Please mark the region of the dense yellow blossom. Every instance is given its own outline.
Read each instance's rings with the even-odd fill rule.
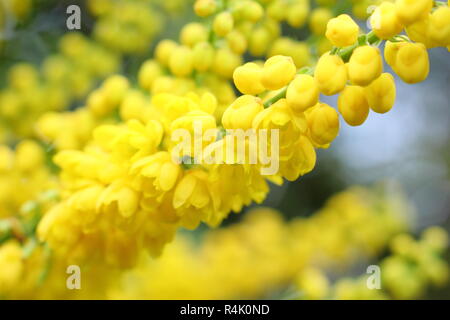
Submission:
[[[245,206],[265,201],[272,183],[296,180],[315,169],[317,148],[328,148],[338,136],[342,118],[349,126],[363,125],[370,112],[385,113],[392,109],[397,93],[393,75],[383,71],[383,59],[379,48],[384,41],[384,60],[405,83],[425,81],[430,70],[427,48],[450,46],[449,5],[428,0],[352,1],[349,9],[333,0],[264,0],[129,1],[95,0],[86,3],[93,22],[91,35],[69,31],[57,40],[57,50],[37,65],[26,62],[13,64],[6,73],[0,96],[0,298],[273,298],[270,294],[294,287],[296,297],[308,299],[357,299],[414,298],[421,296],[429,285],[443,285],[448,279],[448,266],[441,257],[447,246],[447,234],[437,227],[425,230],[419,241],[399,232],[408,232],[406,219],[400,215],[409,211],[398,195],[385,196],[356,187],[337,195],[311,217],[284,221],[274,209],[260,208],[246,214],[242,222],[204,234],[200,245],[179,229],[196,229],[202,224],[215,228],[233,212],[241,212]],[[365,279],[340,273],[338,279],[327,276],[332,267],[350,271],[358,257],[376,259],[390,245],[392,253],[381,261],[383,291],[367,291]],[[81,294],[65,289],[66,266],[73,263],[85,267],[88,286]],[[0,0],[20,23],[30,18],[33,1]],[[163,13],[182,23],[178,35],[167,40],[162,34],[166,22]],[[368,31],[350,17],[350,8],[355,16],[367,18],[369,6],[374,5]],[[323,102],[319,95],[338,95],[336,107]],[[3,41],[4,16],[0,11],[0,29]]]

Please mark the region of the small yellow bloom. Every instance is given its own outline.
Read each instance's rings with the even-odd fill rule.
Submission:
[[[316,35],[325,35],[325,34],[329,20],[333,18],[333,16],[332,12],[328,8],[322,7],[318,7],[312,11],[310,18],[309,25],[310,30]]]
[[[355,43],[357,40],[359,32],[359,27],[348,14],[342,14],[337,17],[332,19],[328,21],[326,32],[326,36],[331,42],[334,46],[338,47],[342,47],[349,46]]]
[[[287,85],[294,77],[296,73],[296,67],[291,57],[278,55],[270,58],[266,61],[264,65],[263,70],[261,81],[265,88],[272,90],[276,90],[281,88]]]
[[[349,125],[354,126],[358,126],[364,123],[368,116],[369,112],[369,106],[365,95],[364,88],[357,86],[353,86],[349,85],[343,90],[339,96],[338,101],[338,109],[344,119]]]
[[[192,51],[189,47],[185,46],[177,46],[170,55],[169,64],[170,71],[175,75],[181,77],[187,77],[192,73],[193,69],[193,56]]]
[[[398,34],[402,31],[403,27],[399,20],[398,20],[396,11],[395,4],[390,2],[384,2],[376,8],[374,12],[370,18],[370,22],[372,29],[377,36],[381,39],[388,39]]]
[[[396,91],[395,82],[393,76],[389,73],[382,73],[380,77],[373,81],[371,84],[364,88],[367,100],[370,107],[374,112],[381,113],[385,113],[392,109],[395,101],[396,95]]]
[[[246,130],[251,128],[253,120],[259,112],[265,109],[262,104],[261,99],[250,95],[244,95],[236,99],[225,111],[222,117],[222,123],[225,129],[242,129]]]
[[[343,90],[346,84],[347,80],[347,70],[342,58],[336,55],[332,55],[328,52],[321,56],[318,62],[315,70],[314,77],[319,87],[320,92],[326,95],[333,95]]]
[[[290,5],[286,12],[282,13],[286,15],[286,19],[289,25],[295,28],[299,28],[303,26],[306,22],[306,20],[310,11],[309,2],[307,1],[300,1],[292,5]]]
[[[265,89],[261,82],[263,71],[262,67],[261,67],[255,63],[249,62],[240,67],[236,68],[233,74],[233,79],[236,86],[239,91],[245,94],[255,95],[260,93],[264,91]]]
[[[243,33],[237,30],[232,30],[232,31],[228,33],[226,37],[227,43],[230,48],[234,53],[239,54],[243,54],[247,49],[248,45],[247,40]]]
[[[446,6],[441,6],[431,14],[428,29],[428,35],[431,40],[437,43],[441,46],[446,46],[450,44],[450,7]]]
[[[217,50],[216,51],[213,64],[212,69],[215,73],[224,78],[228,79],[232,78],[235,69],[242,64],[242,57],[233,52],[228,48],[224,47]]]
[[[433,5],[433,0],[397,0],[395,4],[397,16],[400,21],[403,25],[408,25],[415,22],[419,20],[425,16],[430,12]]]
[[[355,49],[350,59],[348,66],[348,71],[349,79],[353,84],[361,86],[365,86],[369,84],[374,80],[379,77],[382,72],[383,66],[381,55],[379,49],[371,46],[363,46]]]
[[[287,102],[290,108],[296,113],[304,112],[309,108],[317,104],[319,97],[319,89],[317,84],[312,76],[303,74],[301,75],[297,75],[293,81],[289,85],[287,89],[286,96]]]
[[[196,1],[194,5],[194,10],[197,15],[201,17],[205,17],[209,16],[215,12],[217,8],[217,4],[216,0],[196,0]]]
[[[159,63],[158,63],[154,60],[148,60],[144,62],[139,70],[138,76],[138,80],[139,84],[142,88],[147,90],[151,90],[154,81],[159,77],[163,75],[163,71],[162,68]]]
[[[156,60],[165,66],[168,66],[169,64],[170,57],[173,51],[177,48],[178,44],[174,41],[169,39],[165,39],[161,41],[160,41],[156,47],[155,50],[155,54]]]
[[[220,13],[214,18],[213,25],[213,29],[216,34],[223,37],[225,36],[233,29],[234,25],[234,20],[232,14],[229,12],[225,11]]]
[[[410,43],[408,42],[401,46],[396,55],[394,62],[391,66],[394,70],[397,75],[404,81],[411,84],[419,82],[425,80],[428,75],[429,71],[429,62],[428,53],[424,44],[420,43]]]
[[[310,135],[313,141],[320,146],[325,146],[331,143],[335,139],[338,134],[340,125],[339,120],[338,114],[335,109],[328,105],[324,103],[318,103],[317,105],[307,111],[307,118],[308,126],[310,131]]]
[[[212,65],[214,61],[214,59],[215,51],[213,47],[210,43],[205,41],[206,42],[200,42],[195,45],[193,49],[193,65],[194,69],[198,71],[203,72],[207,71]]]
[[[184,45],[191,47],[200,42],[206,41],[208,38],[208,32],[206,28],[203,24],[195,22],[193,22],[185,25],[182,29],[180,35],[180,42]]]

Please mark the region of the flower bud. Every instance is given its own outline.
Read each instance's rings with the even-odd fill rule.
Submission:
[[[403,27],[399,20],[398,20],[394,3],[388,2],[384,2],[376,8],[374,12],[370,18],[370,22],[373,32],[381,39],[388,39],[398,34],[402,31]]]
[[[169,63],[169,67],[171,72],[175,75],[179,77],[184,77],[188,76],[192,73],[193,69],[193,57],[192,50],[185,46],[179,46],[174,49],[170,56]]]
[[[258,65],[250,62],[243,65],[235,69],[233,75],[233,79],[236,86],[239,91],[245,94],[249,94],[254,95],[258,94],[264,91],[265,89],[261,82],[262,72],[263,69]]]
[[[432,13],[430,17],[428,29],[428,35],[431,40],[438,43],[442,46],[446,46],[450,44],[450,7],[441,6]]]
[[[310,18],[309,25],[310,30],[316,35],[324,35],[326,31],[328,21],[333,18],[333,15],[331,11],[327,8],[322,7],[318,7],[312,11]]]
[[[333,95],[343,90],[346,84],[347,80],[347,70],[342,58],[336,55],[330,55],[329,52],[321,56],[318,62],[315,70],[314,77],[318,85],[320,92],[326,95]]]
[[[270,44],[273,39],[271,34],[269,30],[266,28],[262,26],[260,26],[255,29],[251,34],[249,40],[249,52],[254,56],[258,56],[256,57],[263,56],[266,52]]]
[[[256,22],[260,20],[263,16],[264,14],[264,10],[262,6],[256,1],[246,1],[242,3],[242,17],[243,19],[248,20],[252,22]]]
[[[191,47],[200,42],[207,41],[208,37],[208,33],[204,25],[200,23],[194,22],[193,23],[189,23],[184,26],[181,31],[180,36],[180,42],[184,45]]]
[[[317,104],[319,97],[319,89],[313,77],[309,75],[301,74],[303,75],[297,75],[293,81],[289,85],[287,89],[286,97],[289,107],[296,113],[304,112],[309,108]]]
[[[325,146],[332,142],[336,137],[339,131],[339,118],[338,114],[335,109],[324,103],[320,103],[310,109],[306,112],[307,118],[308,126],[310,130],[310,135],[313,141],[317,144],[321,146]]]
[[[159,42],[155,49],[155,56],[159,63],[160,62],[163,66],[168,66],[170,57],[173,51],[178,45],[175,41],[167,39],[166,39]]]
[[[303,26],[305,23],[308,16],[310,10],[309,3],[306,1],[302,1],[294,4],[290,6],[286,13],[286,19],[289,25],[295,28],[299,28]]]
[[[246,130],[251,128],[253,120],[259,112],[265,109],[262,104],[261,99],[250,95],[243,95],[236,99],[225,111],[222,117],[222,123],[225,129],[242,129]]]
[[[216,0],[196,0],[196,1],[194,5],[194,10],[197,15],[201,17],[207,17],[214,13],[217,9],[217,5]]]
[[[407,26],[405,30],[409,38],[415,42],[419,42],[424,44],[428,48],[432,48],[440,45],[430,39],[429,34],[430,19],[431,13],[428,16]]]
[[[230,12],[225,11],[220,13],[214,18],[213,25],[213,29],[216,34],[223,37],[225,36],[233,29],[234,23],[233,17]]]
[[[420,82],[426,79],[428,75],[429,71],[429,62],[428,53],[425,46],[421,43],[407,43],[400,48],[398,52],[395,60],[395,64],[392,66],[397,75],[404,81],[411,84]]]
[[[380,113],[385,113],[391,110],[394,104],[396,96],[396,91],[395,82],[393,76],[389,73],[383,73],[379,77],[366,87],[364,89],[366,97],[368,103],[370,108],[375,112]]]
[[[349,85],[343,90],[339,96],[338,101],[338,109],[344,119],[349,125],[354,126],[358,126],[364,123],[368,116],[369,112],[369,106],[363,88],[359,86],[355,86]]]
[[[400,48],[407,44],[407,42],[396,42],[386,41],[385,45],[384,54],[384,58],[387,64],[391,66],[391,67],[395,65],[398,52]]]
[[[419,20],[429,13],[433,5],[433,0],[397,0],[395,4],[397,16],[400,21],[403,25],[407,25],[415,22]]]
[[[350,59],[348,66],[348,73],[350,81],[354,84],[361,86],[365,86],[369,84],[374,80],[379,77],[382,72],[383,66],[381,55],[379,49],[371,46],[363,46],[355,49]]]
[[[196,44],[193,50],[193,65],[194,69],[198,71],[203,72],[207,71],[211,66],[214,60],[214,58],[215,52],[213,47],[210,43],[205,41],[206,42],[201,42]]]
[[[247,49],[247,40],[242,32],[241,32],[237,30],[232,30],[226,37],[227,42],[228,46],[234,53],[239,54],[243,54]]]
[[[148,60],[144,62],[139,70],[138,76],[138,80],[139,84],[143,89],[150,90],[152,86],[154,81],[159,77],[163,75],[163,71],[160,65],[154,60]]]
[[[228,48],[224,47],[217,50],[215,56],[213,64],[212,69],[215,73],[223,77],[228,79],[232,78],[235,69],[242,64],[242,58],[238,55],[233,52]]]
[[[334,46],[338,47],[342,47],[349,46],[355,43],[357,40],[359,32],[359,28],[352,18],[346,14],[342,14],[337,17],[330,20],[327,22],[326,36],[331,42]]]
[[[266,61],[263,68],[263,72],[261,80],[264,87],[270,90],[276,90],[281,88],[287,85],[294,77],[296,73],[296,67],[291,57],[284,56],[278,55],[270,58]]]

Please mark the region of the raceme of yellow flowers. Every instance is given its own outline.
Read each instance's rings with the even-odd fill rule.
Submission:
[[[242,32],[242,43],[252,43],[239,28],[254,26],[256,21],[277,25],[256,1],[228,1],[226,7],[216,7],[208,2],[199,1],[193,6],[200,16],[212,18],[210,31],[201,23],[189,23],[181,31],[179,44],[171,40],[163,40],[156,47],[155,58],[144,63],[138,76],[142,88],[151,91],[151,96],[131,87],[127,79],[121,76],[113,76],[89,96],[86,107],[96,118],[106,118],[117,109],[124,122],[98,126],[83,150],[63,150],[53,158],[61,170],[61,201],[46,214],[39,226],[39,236],[56,251],[76,261],[87,257],[125,266],[134,264],[142,247],[157,255],[166,243],[171,241],[178,226],[193,229],[203,222],[215,227],[232,211],[239,212],[244,205],[264,200],[269,190],[267,180],[278,183],[285,179],[294,180],[313,169],[316,159],[314,147],[328,147],[339,133],[339,113],[349,125],[360,125],[366,120],[370,109],[383,114],[392,108],[395,98],[395,86],[392,75],[383,72],[383,63],[380,50],[375,44],[386,38],[385,60],[404,81],[413,83],[425,80],[429,69],[426,47],[397,34],[405,27],[426,18],[430,19],[442,10],[450,10],[446,5],[432,9],[429,1],[423,1],[427,15],[408,10],[412,17],[401,19],[406,3],[399,1],[385,10],[386,4],[379,5],[370,20],[374,30],[367,34],[361,34],[358,25],[346,14],[328,20],[323,18],[321,31],[335,47],[320,57],[315,68],[299,68],[289,55],[275,55],[263,62],[251,62],[241,65],[242,57],[228,42],[227,36],[233,32]],[[267,176],[261,175],[260,170],[265,165],[222,161],[212,164],[190,165],[190,161],[175,165],[171,156],[174,146],[171,135],[179,128],[194,132],[194,123],[201,123],[203,129],[279,130],[278,172]],[[202,137],[201,148],[226,148],[233,136],[225,135],[208,141]],[[319,101],[319,93],[327,95],[339,94],[338,110]],[[233,78],[235,86],[244,94],[236,99],[226,78]],[[441,46],[448,45],[447,29],[440,28]],[[193,155],[185,154],[180,158],[184,161]],[[430,30],[429,38],[436,37]],[[321,29],[312,23],[312,29]]]
[[[386,113],[394,106],[396,91],[393,75],[382,70],[384,60],[405,83],[416,83],[425,80],[429,73],[428,48],[450,46],[450,9],[446,3],[428,0],[354,1],[354,16],[364,17],[365,8],[374,2],[378,5],[369,18],[371,29],[367,34],[339,5],[339,1],[277,0],[198,0],[192,5],[197,18],[181,27],[179,42],[165,38],[156,45],[153,56],[142,64],[134,82],[123,75],[112,75],[88,95],[83,106],[73,110],[64,110],[69,104],[69,95],[77,91],[80,98],[90,91],[91,83],[117,71],[121,54],[142,54],[160,30],[158,14],[148,8],[148,4],[163,6],[175,16],[182,9],[184,1],[129,1],[98,0],[89,2],[90,13],[98,19],[92,35],[102,46],[76,33],[69,33],[60,40],[61,53],[44,60],[42,75],[35,67],[25,64],[14,65],[10,71],[7,88],[0,92],[1,132],[8,144],[17,137],[34,137],[39,143],[28,140],[21,141],[14,150],[5,145],[2,149],[0,188],[5,189],[0,216],[13,217],[5,225],[8,242],[1,247],[7,259],[16,259],[26,242],[30,259],[35,256],[44,266],[50,258],[63,265],[69,263],[128,268],[139,264],[143,250],[158,257],[180,228],[195,229],[202,223],[215,227],[232,212],[237,212],[254,202],[261,203],[269,192],[269,182],[280,184],[285,180],[293,181],[314,169],[317,148],[328,148],[338,135],[341,116],[351,127],[363,124],[370,112]],[[228,150],[234,143],[230,130],[269,132],[262,140],[270,151],[267,155],[278,164],[276,172],[262,174],[269,164],[263,161],[252,163],[242,162],[234,148],[232,157],[219,156],[214,163],[207,162],[212,150]],[[392,234],[382,226],[375,237],[362,221],[357,226],[362,230],[357,241],[370,253],[376,254]],[[178,130],[186,130],[194,137],[188,144],[200,148],[200,154],[184,152],[174,162],[173,154],[177,145],[173,138]],[[347,258],[347,244],[342,244],[341,231],[320,232],[320,237],[330,237],[329,256]],[[281,35],[284,23],[293,28],[307,28],[312,35],[305,42]],[[320,101],[321,95],[339,95],[336,109]],[[29,193],[11,192],[11,182],[22,184],[26,181]],[[242,288],[241,296],[264,295],[262,288],[256,293],[250,283],[248,289]],[[346,283],[341,295],[355,294],[358,285]],[[198,123],[204,131],[212,129],[213,136],[196,136]],[[392,266],[401,270],[400,260],[411,254],[393,251],[400,256]],[[280,282],[289,281],[276,277],[292,276],[295,271],[283,269],[283,275],[273,275]],[[322,285],[327,282],[320,272],[309,269]],[[216,296],[233,296],[238,289],[232,288]],[[245,146],[259,148],[253,140],[245,136]],[[299,234],[315,228],[299,223]],[[7,269],[19,278],[22,267]],[[23,220],[32,220],[24,227],[16,227]],[[329,224],[313,218],[322,228]],[[427,285],[426,280],[421,280],[417,290]],[[262,60],[247,61],[249,54]],[[23,117],[22,109],[34,111]],[[198,267],[197,260],[185,263]],[[15,127],[11,139],[8,127]],[[401,297],[404,292],[395,292],[392,296]],[[327,291],[319,297],[329,297],[331,292]],[[85,59],[97,53],[98,59]],[[375,223],[367,223],[367,227],[375,228]],[[384,52],[379,48],[384,41]]]

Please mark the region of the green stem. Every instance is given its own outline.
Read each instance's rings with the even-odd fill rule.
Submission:
[[[264,108],[268,108],[269,107],[274,103],[281,99],[286,97],[287,87],[284,87],[280,92],[265,102],[264,103]]]
[[[269,107],[274,103],[281,99],[286,97],[287,87],[286,85],[278,94],[277,94],[268,100],[264,103],[264,108],[268,108]],[[297,72],[297,74],[307,74],[312,76],[314,73],[314,69],[310,67],[301,67]]]

